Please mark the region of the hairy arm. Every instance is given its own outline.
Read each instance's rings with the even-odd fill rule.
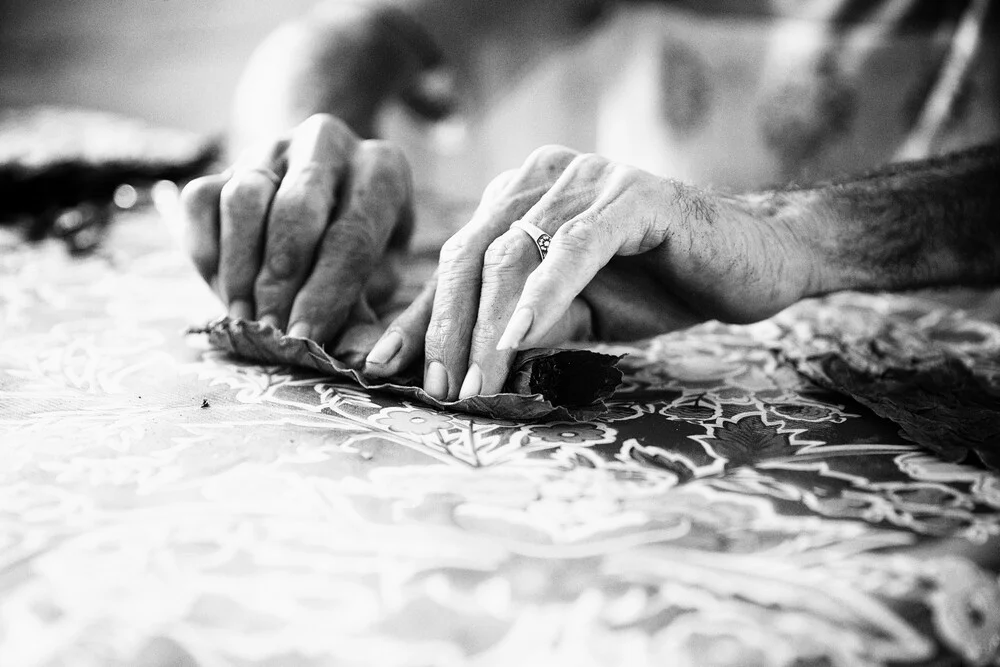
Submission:
[[[757,203],[763,211],[815,254],[806,297],[844,289],[893,290],[930,286],[1000,284],[1000,171],[1000,142],[937,158],[894,164],[858,177],[835,181],[806,188],[767,193]]]
[[[328,0],[306,15],[276,29],[255,52],[242,77],[235,100],[233,144],[238,148],[286,131],[314,113],[330,113],[342,118],[364,137],[373,135],[378,108],[389,99],[399,99],[423,117],[440,117],[457,106],[472,113],[487,107],[522,71],[570,39],[583,33],[604,11],[609,0],[512,0],[504,3],[481,0],[367,0],[352,2]]]

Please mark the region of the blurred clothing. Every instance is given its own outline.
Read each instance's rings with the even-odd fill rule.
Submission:
[[[808,2],[711,0],[707,2],[636,3],[613,23],[609,54],[619,61],[602,94],[597,118],[597,153],[667,175],[700,184],[745,189],[854,172],[890,161],[910,133],[942,71],[967,2],[818,0]],[[983,142],[1000,135],[1000,55],[998,51],[997,8],[983,28],[979,46],[932,146],[932,152],[946,152]]]

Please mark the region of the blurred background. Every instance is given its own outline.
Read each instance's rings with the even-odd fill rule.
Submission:
[[[219,132],[226,127],[232,95],[240,73],[253,48],[280,22],[307,10],[316,0],[132,0],[0,0],[0,108],[40,104],[78,105],[140,117],[159,124],[208,133]]]
[[[124,114],[156,124],[223,137],[228,125],[233,96],[240,74],[254,49],[268,33],[284,21],[308,11],[317,0],[14,0],[0,0],[0,109],[41,104],[71,105]],[[418,188],[444,191],[461,199],[477,200],[483,186],[500,171],[518,166],[535,147],[550,142],[593,151],[596,121],[595,91],[600,84],[594,58],[579,58],[581,50],[591,52],[595,46],[586,42],[537,71],[485,118],[471,125],[462,119],[434,126],[414,122],[403,113],[388,114],[390,136],[404,145],[415,165]]]
[[[228,126],[233,96],[243,68],[256,46],[282,22],[307,12],[317,0],[0,0],[0,110],[44,104],[81,107],[113,112],[210,137],[224,137]],[[404,145],[412,161],[418,189],[442,193],[455,202],[457,213],[424,216],[444,238],[476,202],[485,184],[500,171],[518,166],[537,145],[556,143],[613,156],[619,145],[605,137],[598,141],[601,130],[615,140],[620,130],[639,131],[640,155],[623,154],[631,163],[641,165],[642,150],[663,148],[663,140],[653,130],[658,99],[649,93],[658,81],[658,40],[701,45],[703,52],[725,59],[725,45],[738,36],[738,55],[745,64],[763,61],[768,54],[738,29],[690,18],[680,25],[673,16],[670,23],[647,13],[634,13],[564,52],[532,73],[485,118],[474,121],[460,118],[437,125],[419,124],[400,111],[389,118],[391,137]],[[704,146],[697,151],[673,151],[672,171],[682,177],[695,175],[708,182],[742,185],[769,182],[773,165],[752,145],[733,145],[729,125],[714,123],[731,138],[718,144],[721,155],[712,155],[717,172],[685,172],[681,157],[706,155]],[[725,80],[731,97],[716,106],[729,109],[748,105],[732,101],[755,83],[752,79]],[[601,110],[602,89],[621,78],[621,85],[604,93],[610,112]],[[622,71],[640,74],[635,82],[621,75]],[[641,122],[620,122],[630,113]],[[744,132],[742,142],[749,142],[753,133]],[[60,211],[47,212],[50,222]],[[639,66],[622,67],[630,59]]]

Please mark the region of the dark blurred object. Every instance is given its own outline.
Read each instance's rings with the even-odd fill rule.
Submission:
[[[981,465],[1000,472],[1000,326],[968,317],[964,312],[942,308],[940,303],[897,295],[890,301],[884,296],[844,292],[824,298],[800,303],[773,321],[784,329],[778,350],[800,373],[819,386],[850,397],[898,425],[907,438],[931,450],[944,460]]]
[[[110,216],[110,205],[123,183],[134,190],[161,180],[182,181],[203,173],[219,156],[219,143],[189,132],[156,127],[142,121],[104,112],[72,108],[33,107],[25,109],[0,110],[0,224],[18,224],[26,226],[29,239],[36,240],[52,234],[68,239],[73,250],[85,251],[95,246]]]
[[[63,209],[55,216],[37,216],[29,228],[29,238],[37,240],[45,236],[50,229],[52,235],[64,239],[73,253],[88,253],[98,247],[111,218],[111,209],[110,205],[93,202],[84,202],[74,207]]]

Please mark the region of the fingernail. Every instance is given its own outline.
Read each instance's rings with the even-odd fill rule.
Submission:
[[[513,314],[496,347],[497,351],[508,350],[516,350],[530,328],[533,321],[533,312],[528,308],[521,308]]]
[[[471,364],[464,380],[458,398],[463,399],[478,395],[481,391],[483,378],[481,370],[477,363]]]
[[[309,338],[311,333],[311,327],[307,322],[299,321],[289,327],[288,334],[289,336],[299,338]]]
[[[253,319],[253,309],[251,305],[247,300],[237,299],[230,303],[228,311],[228,316],[233,319],[242,319],[249,320]]]
[[[264,325],[272,327],[276,329],[280,329],[277,317],[272,314],[268,314],[260,317],[259,322]]]
[[[448,393],[448,379],[446,370],[440,362],[434,361],[428,365],[425,375],[424,382],[424,390],[433,397],[439,400],[446,400]]]
[[[389,331],[380,338],[367,356],[366,361],[371,364],[382,365],[387,363],[393,359],[398,353],[402,346],[403,340],[401,335],[396,331]]]

